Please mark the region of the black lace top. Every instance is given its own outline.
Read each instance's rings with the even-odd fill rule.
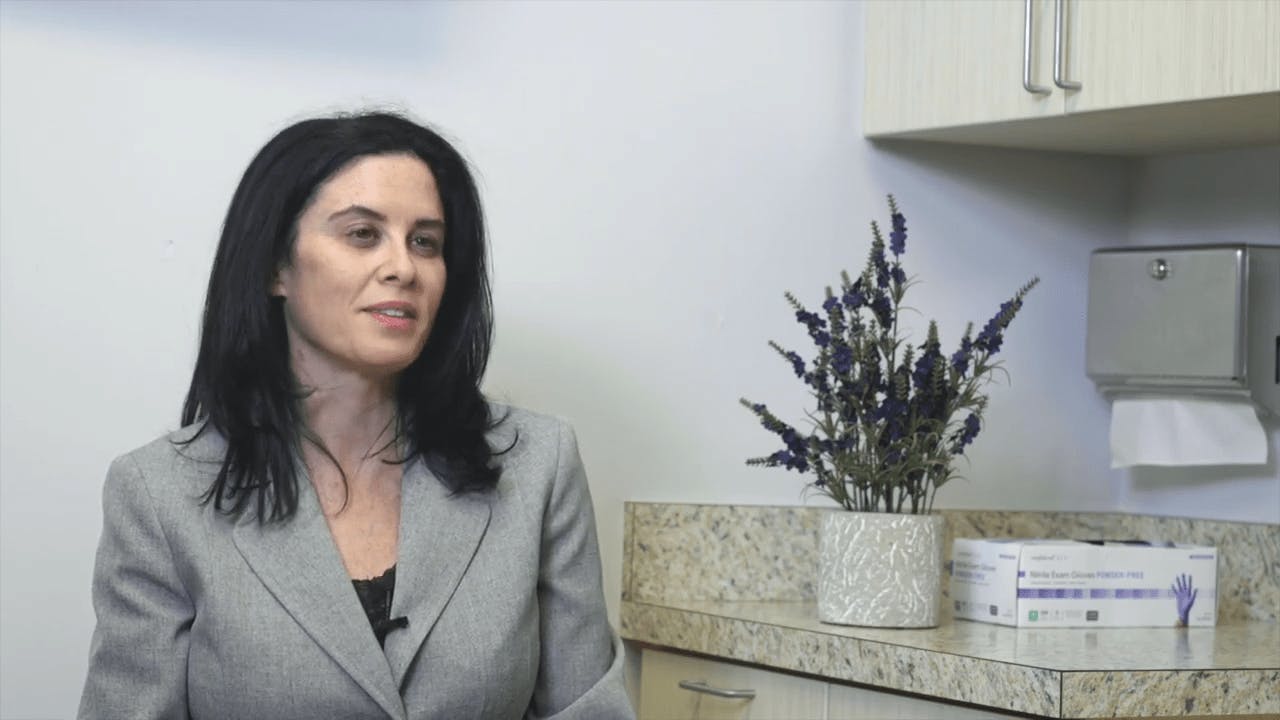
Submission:
[[[408,621],[407,617],[390,618],[392,602],[394,591],[396,566],[392,566],[378,577],[352,581],[358,597],[367,615],[375,635],[380,645],[384,645],[386,635],[393,629],[407,627]]]

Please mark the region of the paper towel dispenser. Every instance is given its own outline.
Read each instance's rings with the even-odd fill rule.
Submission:
[[[1280,415],[1280,246],[1239,244],[1162,247],[1138,246],[1095,250],[1090,259],[1086,347],[1086,373],[1104,392],[1227,395],[1249,398],[1256,406]]]

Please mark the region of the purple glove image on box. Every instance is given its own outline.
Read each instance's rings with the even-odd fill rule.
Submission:
[[[1188,626],[1189,614],[1198,594],[1198,590],[1194,589],[1191,576],[1184,574],[1179,576],[1171,587],[1177,603],[1178,620],[1176,626],[1183,627]]]

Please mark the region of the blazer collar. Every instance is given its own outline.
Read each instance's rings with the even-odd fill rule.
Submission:
[[[416,458],[403,466],[397,568],[391,617],[407,616],[410,625],[387,635],[384,649],[379,647],[332,538],[304,464],[297,460],[299,500],[297,515],[285,523],[260,525],[249,514],[236,525],[232,535],[237,549],[261,581],[302,628],[393,718],[403,720],[407,716],[400,693],[416,655],[465,574],[487,529],[491,512],[488,494],[454,495]]]
[[[402,688],[420,648],[450,600],[474,557],[489,524],[491,513],[490,494],[467,494],[453,495],[419,458],[406,464],[403,475],[396,578],[391,617],[408,617],[408,628],[390,633],[386,639],[385,654],[398,688]]]

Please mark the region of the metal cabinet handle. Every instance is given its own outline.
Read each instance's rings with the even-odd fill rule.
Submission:
[[[756,695],[755,689],[727,689],[717,688],[700,681],[693,681],[683,680],[678,683],[679,688],[691,691],[723,698],[736,699],[753,699]]]
[[[1165,280],[1170,274],[1170,267],[1167,261],[1163,258],[1156,258],[1149,263],[1148,268],[1149,275],[1156,280]]]
[[[1064,43],[1064,12],[1065,0],[1056,0],[1055,7],[1054,46],[1053,78],[1055,84],[1060,88],[1068,90],[1078,90],[1082,88],[1082,83],[1065,80],[1063,76],[1063,63],[1065,50]]]
[[[1031,82],[1032,43],[1033,21],[1033,0],[1025,0],[1024,44],[1023,53],[1023,78],[1022,83],[1025,90],[1034,94],[1051,94],[1051,89],[1044,86],[1036,85]]]

